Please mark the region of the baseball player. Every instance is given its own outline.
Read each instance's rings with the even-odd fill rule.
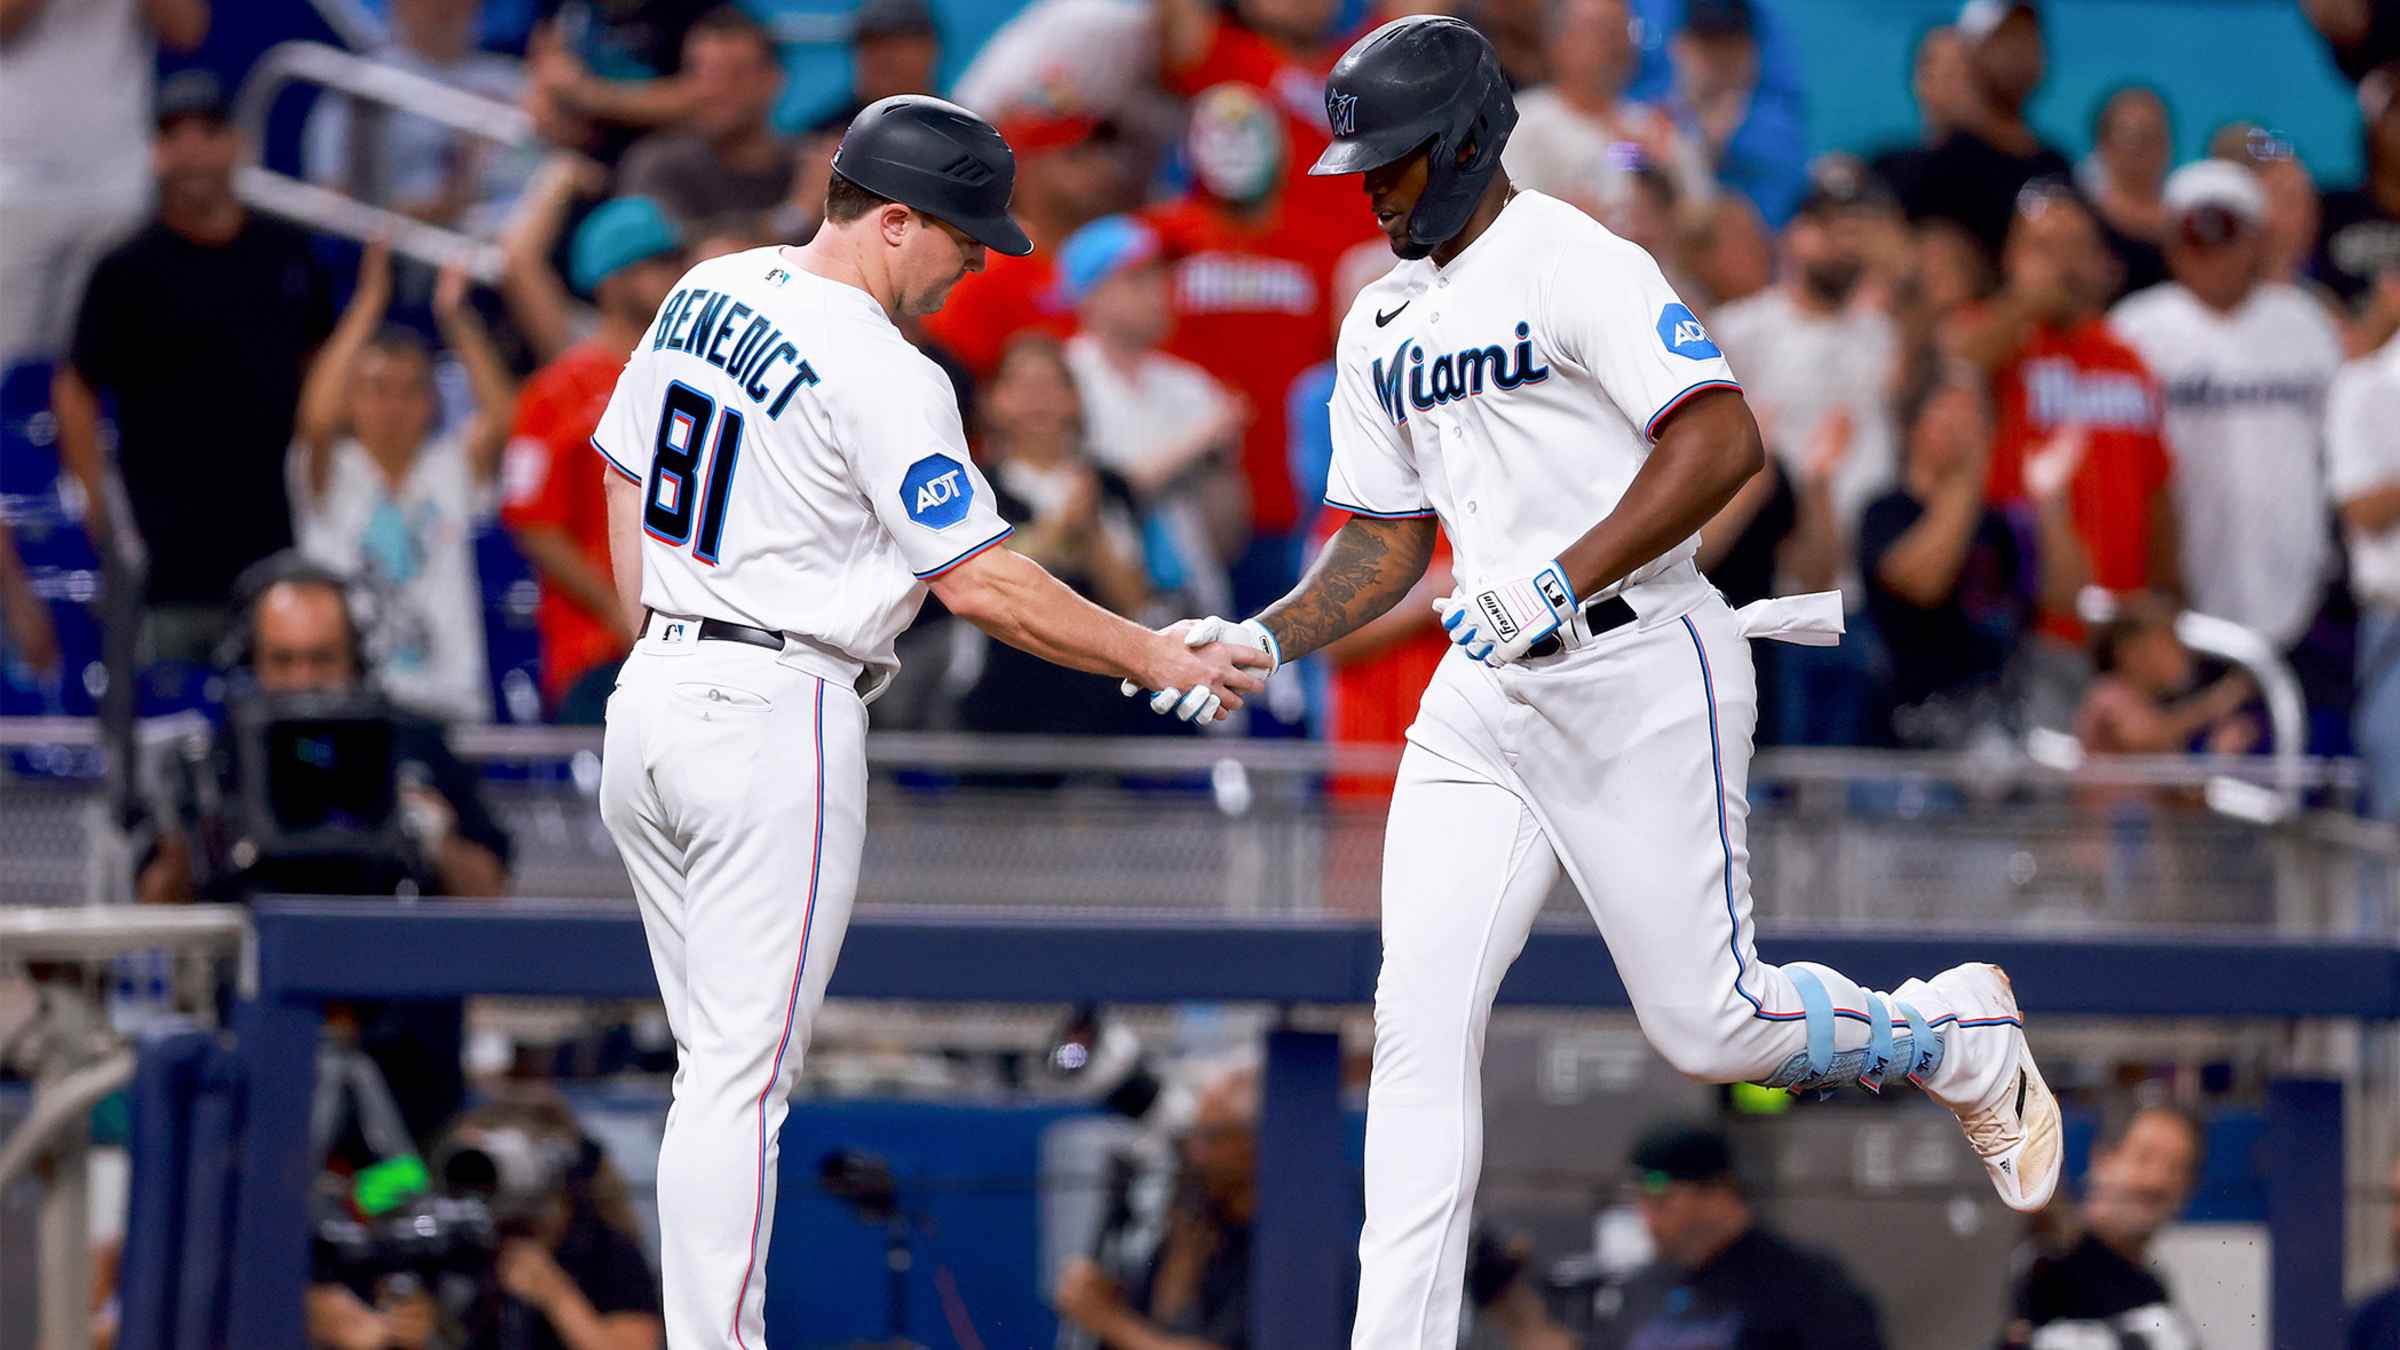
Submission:
[[[2060,1114],[2027,1049],[2014,996],[1997,967],[1969,964],[1880,993],[1815,963],[1767,966],[1754,955],[1744,826],[1756,698],[1747,638],[1833,642],[1841,627],[1838,595],[1797,596],[1733,611],[1695,569],[1696,532],[1763,462],[1759,435],[1731,369],[1649,256],[1562,201],[1512,187],[1499,165],[1516,110],[1490,45],[1467,24],[1423,16],[1388,23],[1355,44],[1330,75],[1326,104],[1335,139],[1311,172],[1363,175],[1367,200],[1401,262],[1357,298],[1339,338],[1328,505],[1351,513],[1293,592],[1252,619],[1191,622],[1190,641],[1246,640],[1281,664],[1314,650],[1386,612],[1423,574],[1438,526],[1449,535],[1461,584],[1436,606],[1454,642],[1411,726],[1388,821],[1357,1348],[1453,1346],[1468,1232],[1481,1158],[1480,1057],[1493,994],[1563,870],[1598,922],[1647,1038],[1690,1077],[1812,1090],[1905,1075],[1955,1112],[2004,1201],[2030,1211],[2048,1200],[2060,1171]],[[1153,706],[1205,712],[1211,693],[1168,687]]]
[[[1021,257],[1032,245],[1007,211],[1016,162],[996,130],[964,109],[931,97],[893,96],[861,111],[836,150],[823,228],[806,246],[757,248],[700,262],[682,278],[632,353],[593,440],[607,462],[610,535],[617,587],[641,634],[608,705],[600,808],[632,878],[679,1059],[658,1169],[666,1333],[674,1350],[763,1349],[764,1273],[775,1206],[778,1129],[852,909],[864,835],[866,705],[895,670],[894,641],[931,589],[953,612],[1003,640],[1062,665],[1174,687],[1256,691],[1267,658],[1247,646],[1195,647],[1108,614],[1001,544],[1010,534],[966,448],[951,382],[903,338],[894,320],[931,313],[990,248]]]

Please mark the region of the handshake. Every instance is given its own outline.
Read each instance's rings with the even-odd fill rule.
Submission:
[[[1187,721],[1212,722],[1242,707],[1242,695],[1258,693],[1281,664],[1280,646],[1272,633],[1255,619],[1238,622],[1213,616],[1183,620],[1158,631],[1161,649],[1148,676],[1151,710]],[[1120,691],[1129,698],[1144,691],[1144,682],[1126,678]]]

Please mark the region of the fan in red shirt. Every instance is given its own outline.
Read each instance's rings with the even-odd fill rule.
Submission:
[[[599,724],[616,668],[634,638],[611,579],[603,472],[589,444],[627,358],[682,272],[680,236],[657,205],[646,198],[621,198],[598,207],[578,228],[569,251],[574,283],[596,298],[600,318],[591,336],[536,372],[521,388],[515,428],[504,456],[502,521],[539,577],[542,692],[557,721]]]
[[[2004,289],[1965,324],[1958,345],[1989,372],[2000,420],[1987,489],[1994,504],[2021,503],[2028,498],[2023,479],[2025,458],[2065,425],[2080,425],[2088,433],[2086,456],[2067,489],[2070,514],[2091,559],[2094,584],[2111,591],[2172,590],[2177,585],[2176,532],[2169,484],[2174,464],[2163,434],[2161,393],[2143,361],[2100,317],[2114,283],[2112,265],[2089,209],[2065,190],[2036,188],[2022,196],[2004,254]],[[2071,615],[2045,613],[2042,632],[2079,644],[2084,629]]]
[[[1237,0],[1229,16],[1217,0],[1164,0],[1159,6],[1161,25],[1161,83],[1172,93],[1189,99],[1214,86],[1230,82],[1252,87],[1278,113],[1291,148],[1281,170],[1287,196],[1303,216],[1343,220],[1338,211],[1357,212],[1357,184],[1345,179],[1307,177],[1305,171],[1330,141],[1323,100],[1326,76],[1349,46],[1388,15],[1375,15],[1354,29],[1334,31],[1340,0]]]
[[[1193,101],[1186,147],[1195,185],[1185,196],[1141,212],[1174,260],[1177,325],[1165,350],[1199,365],[1246,397],[1253,412],[1241,449],[1250,494],[1253,540],[1249,549],[1231,568],[1235,605],[1248,611],[1280,597],[1297,578],[1302,510],[1292,479],[1286,419],[1278,415],[1297,376],[1329,355],[1334,317],[1328,300],[1335,260],[1362,236],[1298,209],[1281,189],[1286,143],[1280,121],[1253,89],[1239,83],[1214,86]]]
[[[1116,208],[1127,190],[1112,128],[1086,115],[1053,111],[1025,111],[1002,119],[998,127],[1017,156],[1018,170],[1010,210],[1036,246],[1023,258],[990,253],[983,270],[963,277],[940,312],[923,319],[924,331],[979,380],[990,377],[1009,341],[1022,331],[1038,330],[1063,339],[1073,333],[1073,315],[1059,294],[1055,248],[1077,229]]]

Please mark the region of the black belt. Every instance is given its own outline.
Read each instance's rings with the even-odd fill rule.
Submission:
[[[1631,606],[1618,595],[1587,603],[1583,611],[1587,633],[1594,637],[1636,621],[1637,615]],[[1560,654],[1564,649],[1563,639],[1557,632],[1532,643],[1525,654],[1530,658],[1543,659]]]
[[[784,636],[772,631],[722,620],[703,618],[697,624],[697,639],[735,642],[780,651],[785,647]],[[657,617],[655,610],[645,610],[645,630],[650,620]]]
[[[782,635],[765,629],[714,619],[702,619],[698,625],[697,638],[704,641],[710,640],[734,642],[780,651],[785,647],[785,640]]]

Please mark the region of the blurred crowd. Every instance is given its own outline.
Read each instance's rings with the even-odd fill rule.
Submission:
[[[2209,109],[2205,158],[2177,164],[2177,109],[2138,81],[2099,102],[2088,157],[2072,162],[2025,120],[2049,57],[2036,4],[1973,0],[1915,44],[1916,140],[1808,157],[1803,90],[1760,59],[1776,0],[1687,0],[1663,44],[1669,71],[1634,97],[1644,22],[1628,0],[1383,0],[1346,24],[1337,0],[1034,0],[960,66],[925,0],[866,0],[849,19],[848,90],[813,127],[779,131],[787,71],[777,32],[740,7],[668,0],[541,6],[520,54],[480,49],[481,0],[393,0],[377,61],[523,111],[541,144],[512,146],[334,92],[313,100],[295,168],[316,185],[387,208],[391,242],[331,242],[246,206],[234,183],[245,150],[220,83],[199,71],[153,81],[151,50],[192,46],[210,25],[208,0],[33,0],[0,19],[0,365],[51,359],[55,444],[84,526],[104,550],[129,525],[148,553],[141,658],[205,669],[218,660],[242,570],[287,548],[351,580],[371,675],[394,700],[433,719],[595,721],[631,635],[610,594],[600,476],[586,446],[619,366],[685,265],[716,253],[806,239],[820,213],[831,151],[853,111],[892,92],[946,91],[996,120],[1020,157],[1014,207],[1038,249],[990,262],[909,335],[944,367],[1022,547],[1098,602],[1140,619],[1255,611],[1290,587],[1323,534],[1332,337],[1353,295],[1391,262],[1351,184],[1305,174],[1323,144],[1322,77],[1364,28],[1405,10],[1450,7],[1490,32],[1519,91],[1511,179],[1576,204],[1651,251],[1727,352],[1775,453],[1703,537],[1702,565],[1736,604],[1783,589],[1841,587],[1852,613],[1840,648],[1759,647],[1762,743],[1968,748],[2053,726],[2105,752],[2259,751],[2273,735],[2250,677],[2185,645],[2187,610],[2236,624],[2299,676],[2310,751],[2366,755],[2379,814],[2400,815],[2400,186],[2400,16],[2375,0],[2312,0],[2305,8],[2355,95],[2365,169],[2357,184],[2322,183],[2276,128],[2244,121],[2237,90]],[[1097,681],[1041,669],[928,606],[881,725],[1004,732],[1162,732]],[[1411,602],[1285,678],[1246,716],[1249,733],[1396,741],[1442,645],[1429,608]],[[510,698],[484,631],[494,556],[535,578],[539,671]],[[0,549],[0,606],[18,669],[60,678],[61,642],[13,549]],[[398,238],[407,223],[498,243],[490,287]]]

